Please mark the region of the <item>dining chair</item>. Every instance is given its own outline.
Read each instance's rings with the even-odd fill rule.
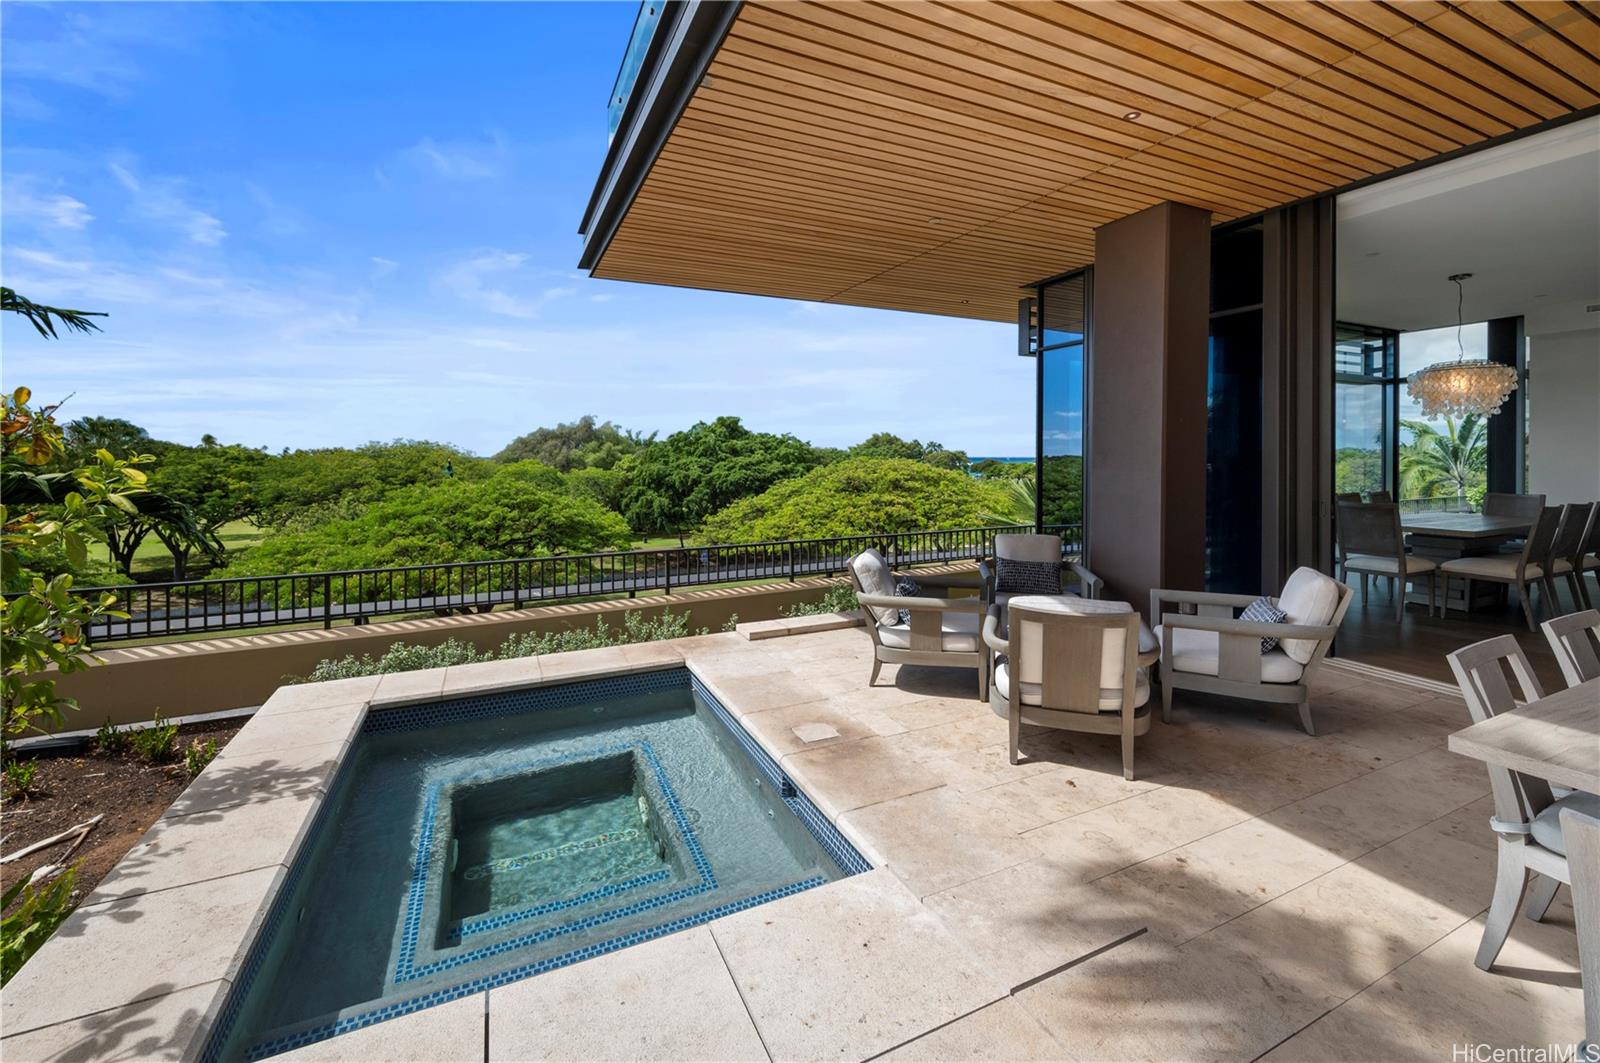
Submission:
[[[1587,1046],[1600,1047],[1600,948],[1594,947],[1600,944],[1600,819],[1568,808],[1561,813],[1560,824],[1568,849],[1575,929],[1580,943],[1579,960],[1585,1015],[1585,1038]],[[1585,1058],[1585,1053],[1580,1049],[1579,1058]],[[1584,942],[1590,943],[1588,948],[1581,947]]]
[[[1338,492],[1334,495],[1336,508],[1339,503],[1360,503],[1362,500],[1360,492]],[[1340,576],[1337,566],[1338,554],[1337,545],[1339,538],[1338,534],[1337,511],[1335,508],[1334,530],[1335,542],[1335,567],[1334,576]]]
[[[1543,582],[1546,578],[1546,568],[1561,515],[1561,507],[1545,507],[1533,524],[1521,552],[1516,555],[1497,554],[1469,556],[1446,561],[1439,567],[1442,575],[1444,609],[1448,611],[1450,579],[1456,575],[1467,580],[1465,602],[1471,603],[1473,581],[1487,581],[1516,587],[1529,630],[1537,631],[1534,613],[1531,604],[1531,587],[1538,582],[1548,605],[1550,596],[1549,584]]]
[[[1594,528],[1597,512],[1600,508],[1596,503],[1573,503],[1564,507],[1562,521],[1551,550],[1550,578],[1553,585],[1555,579],[1564,577],[1573,598],[1575,610],[1592,607],[1584,581],[1583,567]]]
[[[1384,490],[1375,490],[1369,493],[1368,501],[1372,503],[1383,504],[1388,504],[1393,502],[1393,498],[1391,492]]]
[[[1538,517],[1544,507],[1546,496],[1542,494],[1520,494],[1500,492],[1485,493],[1482,505],[1482,512],[1484,516],[1518,518],[1531,522]],[[1526,536],[1519,535],[1502,544],[1498,549],[1500,553],[1520,554]]]
[[[1564,678],[1569,687],[1600,677],[1600,610],[1591,609],[1558,617],[1543,623],[1541,627],[1556,657]]]
[[[1431,560],[1406,554],[1398,506],[1392,503],[1342,503],[1338,504],[1339,553],[1340,567],[1346,581],[1352,573],[1361,575],[1363,608],[1366,604],[1370,577],[1375,575],[1387,578],[1394,589],[1396,621],[1403,619],[1407,588],[1411,578],[1427,576],[1429,592],[1429,616],[1433,615],[1437,599],[1436,576],[1437,563]]]
[[[1571,809],[1592,816],[1600,816],[1600,797],[1578,791],[1557,800],[1546,780],[1490,763],[1489,773],[1494,809],[1489,825],[1497,837],[1497,869],[1495,889],[1474,964],[1489,971],[1501,950],[1529,884],[1529,875],[1535,876],[1534,890],[1523,915],[1535,921],[1542,920],[1560,883],[1571,886],[1572,878],[1560,820],[1562,810]],[[1524,703],[1538,700],[1544,694],[1525,655],[1512,635],[1501,635],[1446,655],[1475,725],[1515,708],[1517,700],[1507,679],[1508,666]]]
[[[1593,607],[1600,598],[1600,503],[1596,503],[1585,545],[1584,551],[1580,560],[1578,576],[1580,586],[1584,592],[1586,604]],[[1597,598],[1590,598],[1586,578],[1587,574],[1592,572],[1596,575]]]

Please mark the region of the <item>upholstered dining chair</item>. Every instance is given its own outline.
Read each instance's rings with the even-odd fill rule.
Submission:
[[[1590,605],[1583,579],[1582,567],[1598,507],[1595,503],[1572,503],[1563,507],[1562,518],[1551,547],[1547,581],[1553,590],[1556,579],[1565,578],[1573,598],[1573,606],[1576,611]]]
[[[1540,626],[1556,657],[1564,678],[1569,687],[1600,677],[1600,610],[1590,609],[1586,611],[1571,613],[1545,622]]]
[[[1561,834],[1568,851],[1575,930],[1580,941],[1600,942],[1600,819],[1572,809],[1564,809],[1560,815]],[[1579,949],[1579,963],[1585,1013],[1585,1038],[1587,1046],[1600,1046],[1600,949]]]
[[[1080,732],[1120,735],[1124,779],[1133,780],[1134,741],[1150,727],[1148,671],[1138,666],[1139,615],[1129,603],[1050,596],[1014,595],[1004,610],[991,606],[982,632],[986,645],[997,655],[989,695],[991,709],[1009,721],[1009,760],[1019,763],[1020,727],[1023,723]]]
[[[1361,577],[1362,597],[1365,608],[1370,576],[1387,577],[1393,589],[1397,623],[1403,618],[1408,585],[1412,579],[1426,576],[1429,590],[1429,616],[1434,614],[1437,598],[1436,576],[1437,562],[1406,554],[1398,506],[1392,503],[1338,503],[1339,568],[1346,581],[1354,573]]]
[[[1518,594],[1529,630],[1537,630],[1531,600],[1531,589],[1534,584],[1541,584],[1546,603],[1554,615],[1555,605],[1550,600],[1550,587],[1546,580],[1546,569],[1562,512],[1560,507],[1545,507],[1534,521],[1521,553],[1516,555],[1495,554],[1461,557],[1444,562],[1440,567],[1444,609],[1448,611],[1450,579],[1457,577],[1467,579],[1465,601],[1471,603],[1473,581],[1489,581],[1514,587]]]
[[[1483,515],[1491,517],[1511,517],[1525,520],[1531,523],[1541,514],[1547,497],[1543,494],[1521,494],[1498,492],[1485,493],[1481,508]],[[1501,544],[1499,552],[1513,555],[1520,554],[1526,536],[1518,536]]]
[[[1310,698],[1310,681],[1323,660],[1353,598],[1353,588],[1311,568],[1302,567],[1293,572],[1274,603],[1286,616],[1285,624],[1241,620],[1236,614],[1257,601],[1254,596],[1167,590],[1151,590],[1151,616],[1161,619],[1153,631],[1159,644],[1163,722],[1170,722],[1173,691],[1186,689],[1256,701],[1297,705],[1304,732],[1315,735]],[[1279,644],[1263,653],[1262,639],[1277,639]]]
[[[978,671],[978,697],[983,698],[988,691],[988,655],[981,643],[981,627],[985,604],[980,597],[951,598],[896,594],[897,576],[879,551],[869,548],[847,562],[852,583],[866,616],[866,627],[874,647],[874,660],[868,685],[876,684],[884,663],[972,668]]]
[[[1488,769],[1495,812],[1489,823],[1497,836],[1497,871],[1495,889],[1474,963],[1481,969],[1490,970],[1502,947],[1529,884],[1529,875],[1535,876],[1534,891],[1523,914],[1534,921],[1542,921],[1559,884],[1571,885],[1572,881],[1560,816],[1566,808],[1591,816],[1600,816],[1600,796],[1575,791],[1557,800],[1546,780],[1490,764]],[[1501,635],[1446,655],[1475,724],[1515,708],[1516,700],[1506,674],[1508,666],[1524,702],[1535,701],[1544,694],[1525,655],[1512,635]]]

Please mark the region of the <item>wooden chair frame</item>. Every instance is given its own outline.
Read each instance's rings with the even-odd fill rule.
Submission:
[[[1254,701],[1297,705],[1301,724],[1307,735],[1315,735],[1310,698],[1310,681],[1326,654],[1353,599],[1354,589],[1340,582],[1339,599],[1328,625],[1298,625],[1254,622],[1238,619],[1235,614],[1256,600],[1256,596],[1157,589],[1151,591],[1151,617],[1159,617],[1162,624],[1160,670],[1163,722],[1170,722],[1173,691],[1187,689]],[[1288,639],[1315,639],[1319,643],[1309,662],[1302,667],[1300,678],[1292,684],[1262,681],[1260,638]],[[1218,675],[1179,671],[1174,666],[1173,632],[1179,628],[1218,633]],[[1194,606],[1195,612],[1168,611],[1168,607]]]
[[[1561,512],[1560,507],[1546,507],[1530,528],[1513,573],[1501,578],[1479,573],[1457,572],[1451,569],[1452,561],[1445,562],[1440,568],[1443,591],[1443,611],[1447,612],[1449,605],[1449,588],[1451,577],[1457,575],[1467,580],[1466,600],[1469,605],[1472,598],[1472,583],[1476,581],[1495,582],[1515,587],[1530,631],[1538,630],[1531,602],[1531,587],[1537,582],[1541,588],[1541,594],[1553,615],[1559,607],[1555,602],[1549,563]],[[1531,565],[1540,568],[1540,577],[1530,578],[1526,572]]]
[[[1494,805],[1490,826],[1497,836],[1497,870],[1495,890],[1474,964],[1489,971],[1503,946],[1532,875],[1535,884],[1524,914],[1534,921],[1542,920],[1560,884],[1572,884],[1568,858],[1537,843],[1531,833],[1532,820],[1555,800],[1548,781],[1491,764],[1488,768]],[[1515,707],[1516,701],[1503,669],[1509,666],[1525,703],[1537,700],[1544,695],[1532,668],[1513,635],[1501,635],[1446,655],[1474,722],[1482,722]]]
[[[1020,727],[1024,724],[1088,733],[1120,735],[1124,779],[1133,780],[1134,738],[1147,733],[1150,725],[1149,705],[1136,706],[1140,615],[1136,612],[1079,614],[1033,609],[1012,604],[1005,609],[1007,636],[1000,636],[1002,610],[991,606],[983,627],[983,640],[990,652],[1008,657],[1009,695],[1002,700],[997,686],[991,683],[988,696],[992,709],[1009,720],[1009,763],[1019,764]],[[1029,705],[1022,702],[1022,639],[1011,639],[1025,622],[1042,625],[1041,705]],[[1124,634],[1120,708],[1112,710],[1100,709],[1103,649],[1107,632],[1120,629]]]
[[[1600,653],[1596,650],[1600,642],[1600,610],[1589,609],[1558,617],[1543,623],[1541,627],[1556,657],[1564,678],[1569,687],[1600,677]]]
[[[875,686],[884,663],[971,668],[978,671],[978,697],[986,698],[989,688],[989,656],[979,634],[972,652],[943,649],[943,622],[945,613],[970,613],[982,615],[987,607],[981,597],[955,598],[945,597],[874,595],[865,592],[856,574],[853,562],[847,565],[852,585],[866,614],[866,626],[874,646],[874,661],[868,683]],[[909,649],[884,645],[873,608],[907,610],[910,614]],[[958,578],[945,582],[925,576],[919,583],[946,588],[966,585]],[[900,578],[902,572],[890,569],[891,578]],[[909,578],[918,579],[914,573],[905,573]]]

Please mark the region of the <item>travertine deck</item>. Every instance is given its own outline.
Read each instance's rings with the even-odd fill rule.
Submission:
[[[1329,667],[1318,686],[1316,739],[1300,733],[1291,712],[1180,694],[1174,725],[1155,723],[1137,747],[1137,782],[1122,781],[1116,739],[1042,732],[1024,738],[1025,764],[1007,764],[1004,723],[977,700],[973,672],[893,667],[869,690],[869,639],[856,629],[753,641],[727,635],[285,691],[237,740],[4,993],[4,1059],[179,1056],[223,992],[257,908],[250,903],[279,873],[306,804],[313,803],[368,702],[411,700],[685,659],[879,869],[663,939],[307,1047],[296,1059],[865,1059],[886,1053],[902,1059],[1450,1059],[1453,1044],[1570,1045],[1583,1031],[1571,911],[1563,894],[1544,925],[1519,920],[1494,974],[1471,966],[1495,870],[1484,767],[1446,752],[1444,736],[1470,722],[1458,699]],[[239,843],[219,852],[197,844],[207,822],[223,825]],[[137,947],[149,954],[136,971],[104,965],[104,958]]]

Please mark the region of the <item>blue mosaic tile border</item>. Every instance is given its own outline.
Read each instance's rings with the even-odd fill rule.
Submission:
[[[692,691],[712,712],[770,781],[786,804],[846,876],[862,873],[871,869],[871,865],[842,834],[791,781],[778,764],[745,730],[696,675],[689,672]]]
[[[746,752],[845,875],[867,872],[872,867],[801,791],[797,790],[770,755],[756,743],[697,677],[686,668],[670,668],[630,675],[369,712],[361,733],[376,734],[421,729],[459,721],[570,706],[596,700],[668,691],[688,684]],[[254,1061],[346,1033],[686,929],[825,884],[828,879],[814,877],[538,961],[358,1013],[251,1046],[246,1057]],[[283,920],[306,866],[304,854],[312,851],[348,781],[351,756],[346,755],[304,838],[302,845],[212,1029],[200,1057],[201,1063],[219,1063],[222,1051]]]
[[[382,734],[430,728],[459,722],[492,718],[680,689],[685,685],[686,670],[678,666],[666,669],[435,702],[369,711],[362,729],[362,734]]]
[[[402,945],[394,976],[395,983],[409,981],[515,949],[571,934],[719,888],[711,866],[662,765],[648,740],[633,743],[605,745],[528,763],[523,767],[532,769],[631,751],[645,760],[660,787],[683,847],[687,850],[701,881],[692,885],[622,907],[598,912],[582,919],[455,954],[431,963],[415,964],[415,955],[420,935],[429,870],[431,866],[434,829],[439,793],[444,787],[472,780],[475,776],[438,780],[430,786],[424,808],[402,936]],[[510,926],[521,921],[643,884],[636,879],[630,884],[615,884],[580,898],[502,913],[474,924],[478,933]],[[666,877],[665,872],[645,879]]]

